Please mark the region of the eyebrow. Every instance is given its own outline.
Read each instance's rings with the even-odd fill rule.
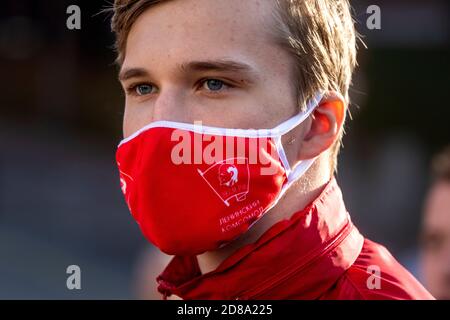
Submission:
[[[132,78],[136,78],[149,76],[149,73],[143,68],[128,68],[121,71],[120,72],[118,78],[120,81],[124,81]]]
[[[231,60],[227,59],[220,59],[218,60],[192,61],[178,65],[179,70],[185,73],[192,72],[210,71],[229,72],[235,72],[246,73],[251,76],[256,77],[258,73],[249,65],[244,63]],[[143,68],[126,68],[121,71],[119,75],[119,80],[124,81],[132,78],[145,77],[150,75],[150,72]]]

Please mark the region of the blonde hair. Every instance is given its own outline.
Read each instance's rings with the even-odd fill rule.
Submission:
[[[356,65],[356,43],[357,35],[351,13],[351,8],[348,0],[274,0],[277,8],[274,12],[275,27],[272,31],[274,41],[292,54],[295,62],[294,84],[297,89],[297,99],[299,107],[303,109],[307,101],[313,97],[317,91],[326,90],[332,90],[341,93],[348,103],[349,99],[348,92],[351,84],[352,74]],[[113,14],[111,22],[112,30],[116,36],[117,63],[121,65],[124,61],[127,37],[132,25],[143,12],[153,5],[170,0],[115,0],[112,10]],[[331,167],[335,171],[343,132],[340,132],[337,140],[331,151]]]

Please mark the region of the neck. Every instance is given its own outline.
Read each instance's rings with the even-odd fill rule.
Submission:
[[[329,162],[320,156],[313,165],[303,177],[298,182],[294,183],[275,206],[261,217],[245,234],[223,248],[213,251],[206,252],[197,256],[199,266],[202,274],[215,270],[221,263],[235,251],[244,246],[255,242],[272,226],[279,221],[290,218],[294,213],[303,209],[311,202],[319,196],[324,187],[332,177],[329,168]]]

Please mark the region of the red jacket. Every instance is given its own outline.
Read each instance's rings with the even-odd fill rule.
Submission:
[[[304,209],[292,215],[291,219],[279,221],[263,234],[255,243],[243,246],[224,261],[213,271],[202,275],[196,257],[187,257],[175,256],[157,280],[159,284],[158,291],[163,294],[163,298],[174,294],[184,299],[307,299],[434,299],[424,287],[403,267],[399,264],[386,248],[363,237],[352,223],[344,204],[339,186],[333,178],[318,198]]]

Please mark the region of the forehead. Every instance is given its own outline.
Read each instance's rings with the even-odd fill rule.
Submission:
[[[275,64],[286,59],[285,52],[272,43],[273,17],[275,6],[275,1],[261,0],[230,0],[222,1],[200,0],[171,0],[152,6],[141,14],[133,25],[128,35],[124,65],[129,64],[153,62],[170,64],[176,60],[177,64],[184,58],[195,60],[218,58],[239,58],[243,60],[253,59],[261,62],[269,60]]]

